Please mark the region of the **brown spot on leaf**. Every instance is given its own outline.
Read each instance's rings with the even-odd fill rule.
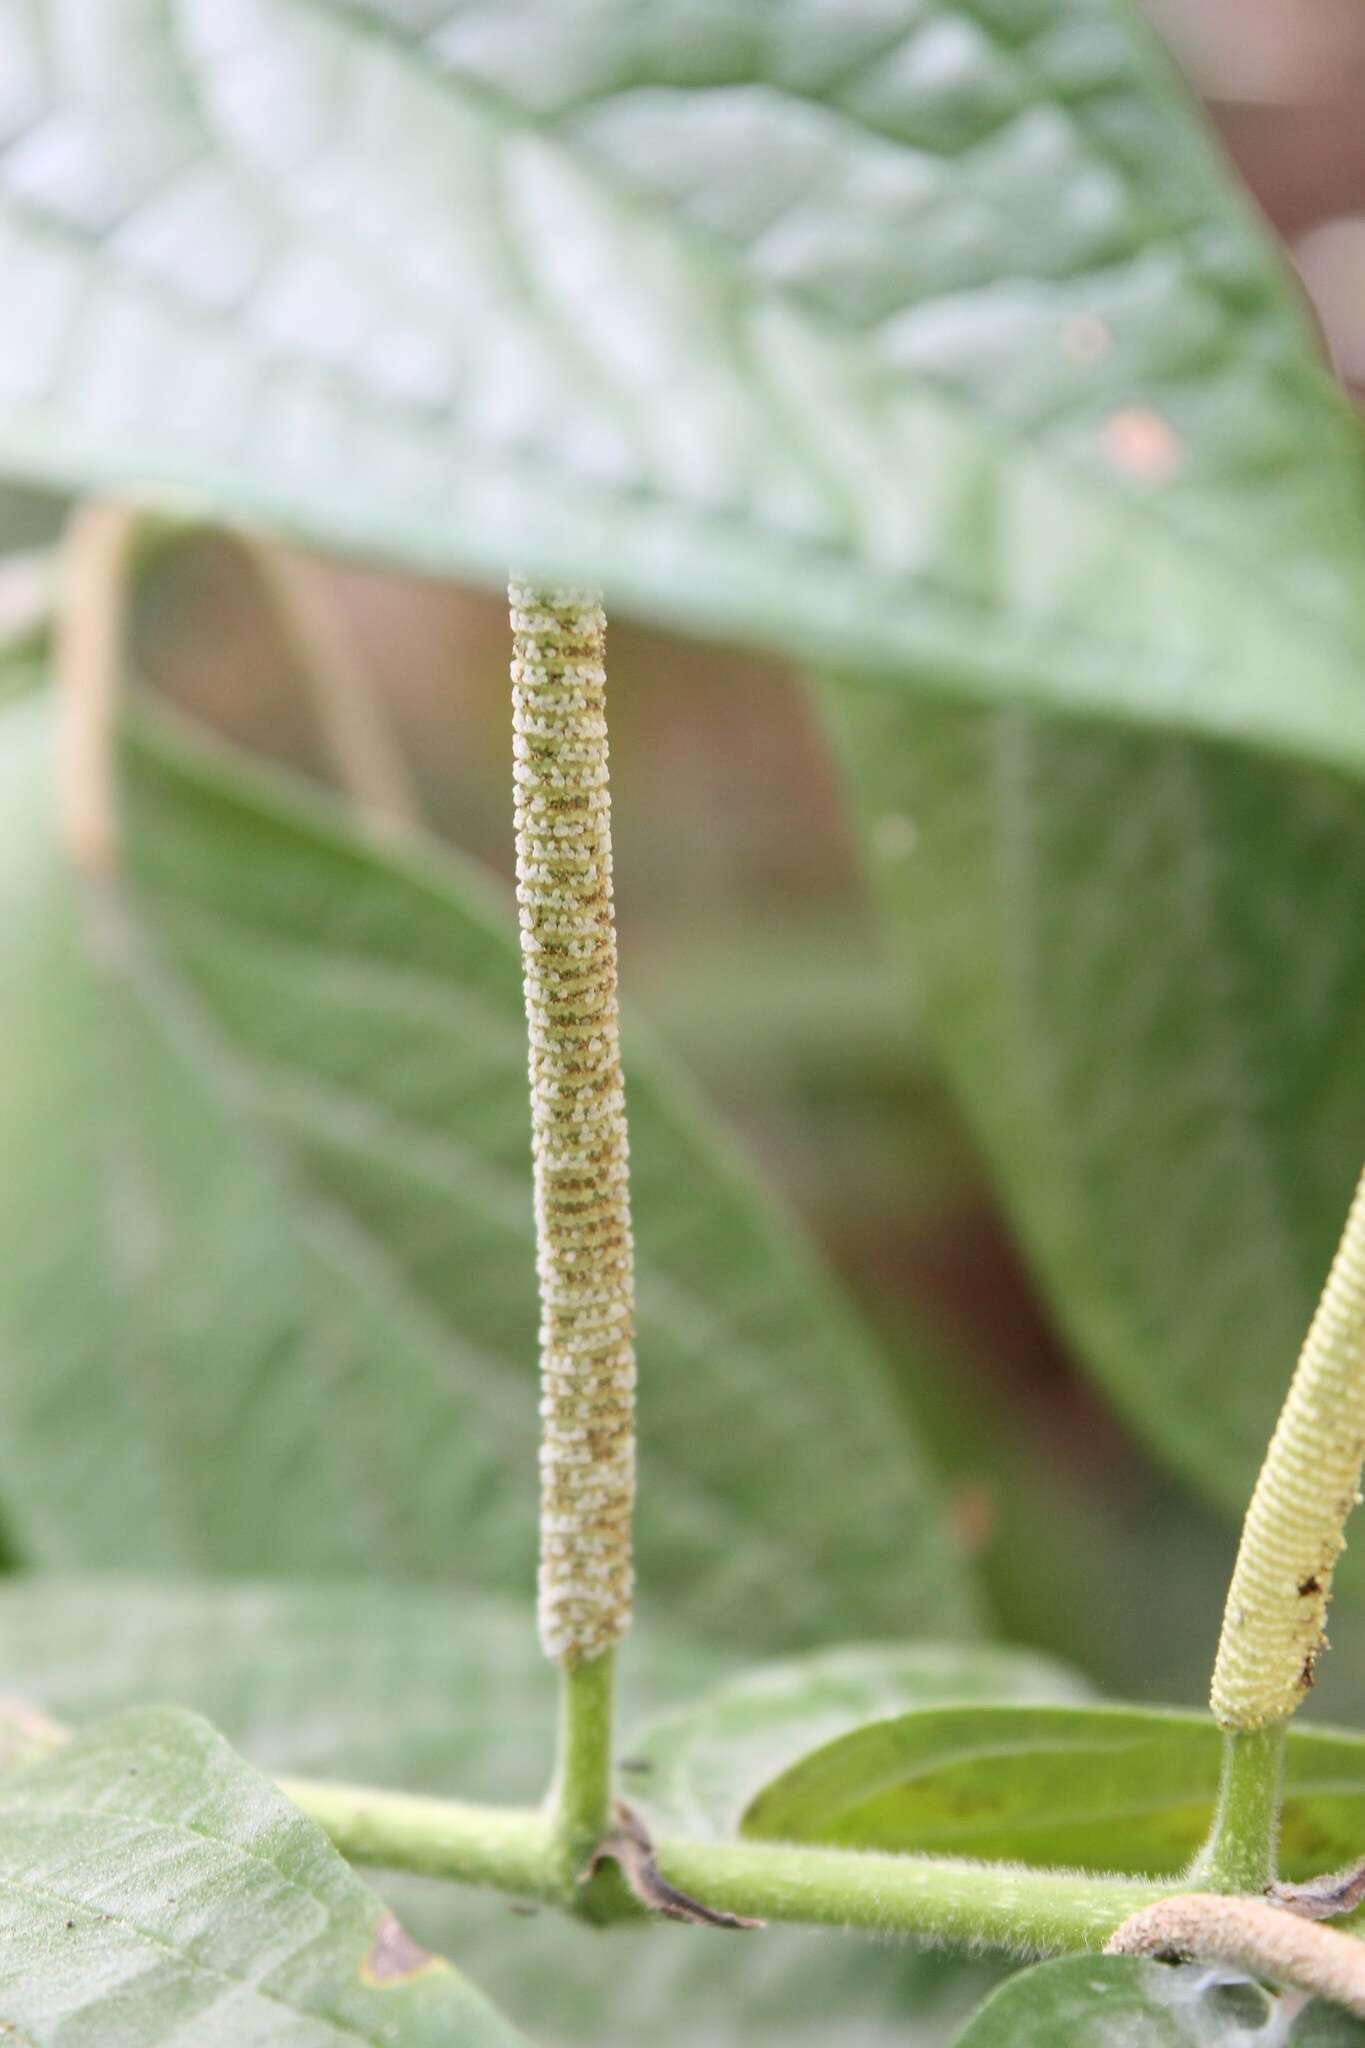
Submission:
[[[385,1912],[376,1925],[370,1948],[361,1965],[360,1976],[365,1983],[380,1988],[390,1988],[413,1981],[418,1976],[449,1968],[444,1959],[433,1955],[414,1941],[391,1912]]]
[[[1157,483],[1167,481],[1179,470],[1184,457],[1183,445],[1169,422],[1153,409],[1145,407],[1126,407],[1114,412],[1105,423],[1102,433],[1103,448],[1113,466],[1125,474],[1142,482]]]
[[[1308,1597],[1321,1591],[1321,1583],[1319,1577],[1315,1574],[1311,1574],[1298,1584],[1297,1590],[1299,1597]]]

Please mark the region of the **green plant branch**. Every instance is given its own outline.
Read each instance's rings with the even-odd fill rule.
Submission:
[[[1265,1893],[1276,1877],[1275,1849],[1277,1841],[1285,1723],[1281,1721],[1261,1729],[1226,1731],[1219,1794],[1210,1837],[1192,1866],[1189,1882],[1218,1893]]]
[[[544,1810],[473,1804],[334,1782],[285,1778],[278,1781],[281,1792],[316,1822],[349,1860],[362,1864],[458,1881],[548,1903],[562,1902],[553,1820]]]
[[[775,1922],[849,1928],[1039,1955],[1100,1948],[1130,1915],[1168,1895],[1172,1888],[1148,1881],[933,1858],[763,1843],[697,1842],[665,1837],[653,1843],[658,1869],[671,1884],[727,1912]],[[566,1889],[555,1819],[540,1811],[485,1807],[341,1784],[284,1778],[280,1787],[353,1861],[480,1885],[585,1913],[597,1922],[638,1920],[644,1910],[621,1884]]]
[[[568,1879],[576,1882],[611,1824],[613,1657],[610,1649],[565,1671],[561,1679],[556,1781],[550,1801],[553,1836]]]

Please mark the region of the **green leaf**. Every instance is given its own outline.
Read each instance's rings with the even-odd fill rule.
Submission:
[[[1365,1116],[1365,933],[1355,909],[1365,885],[1365,814],[1348,710],[1315,775],[1173,736],[1117,732],[1093,718],[1044,718],[1022,700],[995,712],[951,702],[945,671],[938,696],[841,673],[837,695],[855,789],[878,844],[915,850],[873,860],[919,974],[930,1029],[1052,1305],[1081,1358],[1160,1451],[1228,1509],[1242,1509],[1358,1173]],[[1139,163],[1145,247],[1107,275],[1069,260],[1068,228],[1084,179],[1077,165],[1050,222],[1024,183],[1021,252],[954,289],[952,245],[933,238],[912,245],[934,371],[1036,449],[1079,455],[1122,423],[1140,439],[1174,428],[1180,459],[1146,494],[1146,516],[1259,586],[1274,609],[1358,639],[1365,555],[1360,426],[1325,387],[1301,302],[1278,253],[1248,230],[1244,198],[1162,110],[1159,84],[1085,69],[1123,33],[1104,6],[1028,5],[1020,32],[1048,78],[1074,65],[1074,111],[1091,148],[1084,176]],[[1227,699],[1273,755],[1294,753],[1255,712],[1256,680],[1239,656]],[[1199,630],[1204,584],[1176,598],[1171,631]],[[1145,549],[1137,543],[1111,585],[1121,605]],[[1130,651],[1123,673],[1147,691],[1142,656]],[[1298,688],[1287,670],[1275,694],[1283,709]]]
[[[996,1990],[958,2038],[956,2048],[1113,2048],[1251,2048],[1272,2048],[1272,2044],[1340,2043],[1342,2048],[1365,2041],[1365,2026],[1315,2001],[1295,2017],[1295,2001],[1279,1998],[1258,1985],[1216,1967],[1151,1963],[1126,1957],[1080,1956],[1038,1965],[1015,1976]]]
[[[1209,1717],[1172,1710],[1101,1706],[981,1705],[904,1712],[849,1731],[796,1761],[755,1794],[743,1814],[741,1832],[752,1837],[992,1858],[1156,1876],[1181,1871],[1207,1833],[1219,1776],[1221,1734]],[[1297,1726],[1289,1731],[1279,1856],[1285,1876],[1304,1877],[1356,1859],[1365,1836],[1365,1736]]]
[[[327,2048],[362,2042],[377,2048],[511,2048],[519,2038],[444,1961],[421,1950],[308,1821],[200,1720],[179,1710],[146,1708],[95,1725],[50,1757],[0,1783],[0,2030],[32,2048],[61,2048],[80,2039],[108,2048],[151,2048],[193,2040],[201,2048]]]
[[[929,1025],[1047,1290],[1079,1352],[1127,1416],[1162,1453],[1231,1513],[1243,1508],[1358,1176],[1365,1117],[1365,930],[1354,909],[1365,889],[1365,794],[1348,784],[1184,743],[902,701],[874,687],[845,696],[850,765],[867,817],[913,816],[919,840],[908,861],[881,864],[886,904],[919,968]]]
[[[815,16],[798,0],[750,11],[605,0],[590,9],[469,3],[448,14],[381,0],[179,0],[168,10],[109,0],[96,49],[62,32],[50,0],[0,9],[10,140],[0,184],[0,252],[16,305],[0,355],[0,461],[50,482],[133,485],[424,568],[502,577],[507,561],[607,579],[618,599],[697,629],[758,637],[808,658],[939,677],[975,698],[1034,701],[1264,740],[1312,758],[1365,760],[1357,439],[1243,205],[1148,37],[1114,0],[1047,0],[928,10],[909,0]],[[1236,511],[1245,545],[1233,549],[1184,484],[1197,468]]]
[[[284,1774],[342,1779],[514,1804],[533,1804],[550,1780],[557,1673],[537,1648],[530,1592],[519,1600],[476,1594],[461,1586],[399,1586],[368,1581],[220,1583],[47,1575],[0,1579],[0,1665],[5,1689],[70,1725],[146,1703],[150,1694],[204,1715],[259,1767]],[[621,1711],[627,1722],[654,1713],[718,1673],[715,1654],[675,1632],[636,1630],[620,1665]]]
[[[1062,1666],[1030,1653],[998,1647],[912,1644],[841,1647],[757,1668],[653,1722],[633,1743],[625,1767],[631,1772],[634,1799],[657,1824],[697,1838],[733,1836],[752,1797],[790,1764],[865,1723],[912,1709],[974,1701],[1052,1701],[1085,1698],[1087,1687]]]
[[[457,1590],[366,1585],[183,1583],[50,1578],[0,1581],[0,1667],[4,1684],[68,1721],[145,1702],[148,1689],[206,1714],[262,1769],[522,1803],[539,1795],[551,1765],[555,1676],[536,1649],[529,1599],[515,1604]],[[698,2040],[742,2039],[746,2048],[825,2048],[832,2036],[854,2034],[864,2048],[901,2048],[913,2018],[916,2048],[946,2040],[990,1981],[996,1967],[796,1929],[769,1929],[761,1943],[677,1939],[669,1929],[620,1928],[608,1939],[551,1913],[512,1915],[504,1899],[433,1881],[384,1876],[375,1881],[404,1924],[424,1945],[476,1961],[480,1982],[535,2040],[593,2048],[694,2048]],[[715,1675],[711,1657],[677,1635],[636,1628],[619,1661],[627,1755],[633,1726]]]
[[[0,717],[1,1147],[11,1165],[0,1186],[0,1383],[8,1419],[0,1449],[0,1494],[21,1556],[53,1566],[367,1571],[522,1591],[534,1577],[536,1311],[523,1014],[512,905],[431,852],[378,855],[327,814],[278,797],[226,765],[147,733],[127,747],[123,788],[131,877],[95,893],[77,890],[52,846],[46,706],[34,701]],[[642,1577],[657,1610],[728,1636],[785,1645],[843,1624],[953,1632],[970,1618],[964,1572],[878,1358],[800,1236],[774,1215],[634,1027],[626,1040],[640,1275]]]

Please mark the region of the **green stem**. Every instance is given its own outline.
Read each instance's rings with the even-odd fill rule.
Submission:
[[[760,1843],[695,1843],[666,1840],[655,1845],[659,1869],[670,1882],[705,1899],[709,1906],[766,1920],[906,1934],[957,1945],[994,1947],[1031,1955],[1100,1948],[1121,1922],[1171,1889],[1135,1879],[1118,1879],[1014,1866],[956,1863],[946,1859]]]
[[[560,1897],[553,1850],[553,1823],[542,1811],[477,1805],[334,1782],[284,1778],[277,1782],[284,1795],[319,1824],[341,1853],[357,1863],[441,1877],[551,1902]]]
[[[1255,1730],[1226,1731],[1218,1803],[1210,1836],[1190,1872],[1190,1882],[1210,1890],[1229,1893],[1262,1893],[1276,1880],[1275,1857],[1285,1723],[1277,1722]]]
[[[659,1869],[671,1883],[719,1908],[775,1922],[844,1927],[1039,1954],[1098,1949],[1129,1915],[1171,1892],[1172,1887],[1132,1880],[931,1858],[760,1843],[705,1843],[666,1838],[654,1844]],[[340,1850],[354,1861],[482,1885],[579,1910],[598,1920],[639,1920],[643,1910],[621,1886],[601,1887],[588,1902],[575,1885],[566,1892],[559,1819],[527,1810],[489,1808],[332,1783],[285,1780],[281,1789],[319,1823]]]
[[[613,1654],[609,1649],[596,1657],[564,1669],[561,1674],[556,1782],[551,1795],[553,1833],[565,1882],[576,1882],[611,1822]]]

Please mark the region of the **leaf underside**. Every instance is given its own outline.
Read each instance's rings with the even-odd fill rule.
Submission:
[[[1361,628],[1361,596],[1337,571],[1342,521],[1360,517],[1356,446],[1345,408],[1309,362],[1303,322],[1144,32],[1111,0],[860,3],[822,15],[793,0],[753,13],[740,4],[410,7],[391,0],[110,1],[95,31],[11,0],[0,17],[6,80],[0,256],[27,318],[9,324],[0,358],[0,461],[49,480],[142,486],[415,566],[501,578],[508,560],[607,579],[622,600],[696,627],[760,637],[804,658],[943,677],[966,691],[1270,739],[1314,757],[1365,759],[1365,708],[1343,642]],[[1269,588],[1175,477],[1201,465],[1209,443],[1253,549],[1294,529],[1294,553]]]
[[[338,2048],[359,2042],[385,2048],[513,2048],[519,2038],[445,1962],[422,1951],[309,1822],[198,1718],[174,1709],[144,1709],[97,1723],[50,1757],[0,1782],[0,2032],[31,2048],[61,2048],[84,2041],[105,2048],[153,2048],[193,2040],[198,2048]]]

